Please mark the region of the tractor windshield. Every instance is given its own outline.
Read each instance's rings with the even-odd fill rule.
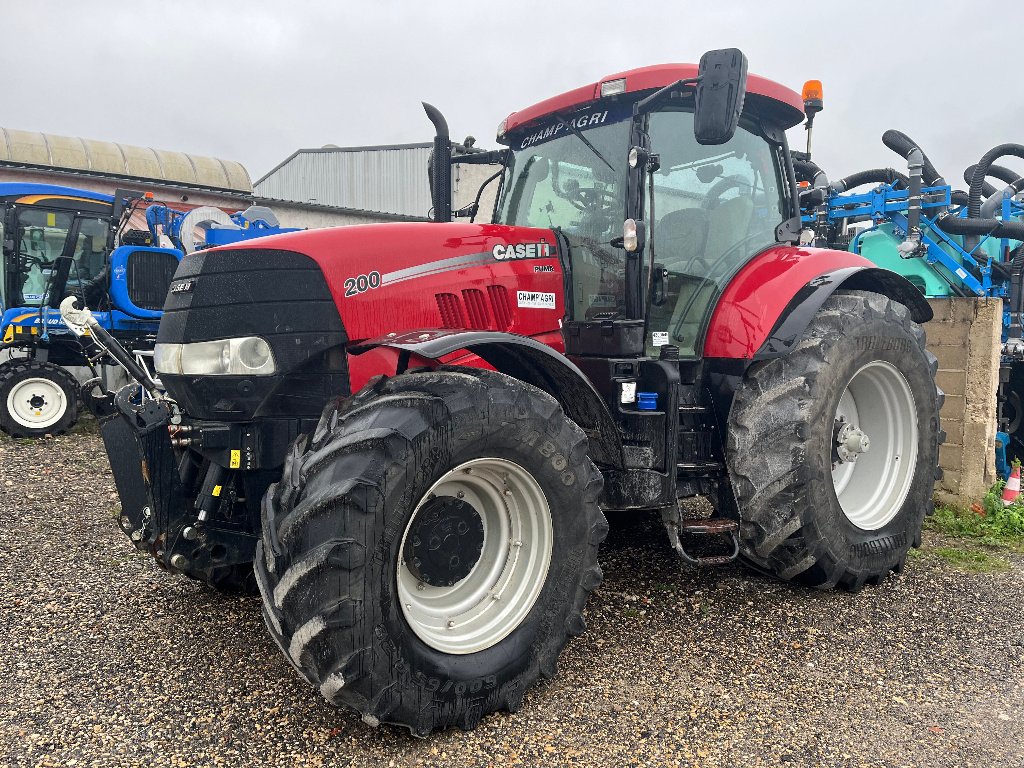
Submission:
[[[572,260],[573,294],[573,318],[580,320],[619,314],[623,308],[625,252],[610,245],[612,238],[621,237],[626,185],[626,154],[630,127],[627,110],[617,116],[609,110],[595,110],[567,117],[572,129],[557,118],[516,138],[512,143],[513,153],[507,166],[496,221],[503,224],[560,229],[569,242]]]

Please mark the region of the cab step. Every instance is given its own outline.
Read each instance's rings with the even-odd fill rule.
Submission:
[[[695,567],[707,567],[727,564],[736,560],[740,550],[738,534],[739,530],[739,523],[731,519],[718,517],[702,518],[686,518],[680,517],[677,510],[664,510],[663,519],[672,547],[685,562]],[[693,554],[687,550],[683,542],[683,536],[709,536],[724,538],[729,546],[730,552],[723,554],[702,556]]]

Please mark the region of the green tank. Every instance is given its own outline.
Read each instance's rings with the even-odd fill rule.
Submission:
[[[930,264],[923,258],[902,259],[897,248],[904,238],[896,233],[893,223],[885,222],[870,230],[865,231],[851,240],[848,250],[858,253],[880,267],[891,270],[903,275],[922,291],[928,298],[945,297],[957,295],[940,273],[941,268],[936,264]],[[992,238],[982,243],[979,250],[985,252],[994,258],[998,258],[999,240]],[[955,260],[960,261],[955,249],[945,244],[939,245]],[[962,238],[958,236],[949,236],[955,241],[962,242]]]

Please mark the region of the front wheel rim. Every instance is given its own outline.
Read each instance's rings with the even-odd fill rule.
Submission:
[[[897,516],[909,493],[916,470],[918,447],[917,410],[913,394],[905,377],[894,365],[884,361],[874,361],[862,367],[852,376],[837,405],[832,453],[832,478],[837,498],[847,519],[860,529],[872,531],[882,528]],[[864,435],[870,439],[869,448],[858,450],[858,444],[864,442]]]
[[[7,411],[20,426],[32,429],[45,429],[59,422],[67,410],[67,400],[63,389],[50,379],[34,377],[16,383],[9,392],[6,403]]]
[[[417,637],[433,649],[450,654],[470,654],[492,647],[513,632],[530,613],[546,582],[553,546],[553,526],[547,498],[537,480],[517,463],[497,458],[480,458],[459,465],[442,476],[422,498],[407,523],[399,549],[397,590],[404,619]],[[418,514],[427,504],[440,497],[453,497],[472,506],[483,526],[483,538],[478,557],[467,574],[452,585],[431,585],[415,573],[416,567],[403,557]]]

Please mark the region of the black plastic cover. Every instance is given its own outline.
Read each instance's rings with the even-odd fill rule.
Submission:
[[[348,340],[338,311],[320,268],[314,260],[299,252],[265,249],[214,249],[192,253],[181,260],[165,304],[156,343],[187,343],[258,335],[270,343],[278,372],[271,376],[206,375],[202,376],[161,375],[162,382],[188,415],[201,420],[243,420],[258,416],[318,416],[328,398],[349,394],[347,359],[343,346]]]

